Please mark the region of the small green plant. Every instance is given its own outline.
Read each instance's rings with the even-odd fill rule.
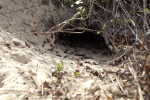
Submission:
[[[81,73],[78,72],[73,73],[76,75],[74,76],[77,76]]]
[[[72,76],[78,77],[80,74],[79,69],[75,71],[73,75],[71,73],[70,77],[74,77]]]
[[[116,19],[114,18],[112,19],[108,22],[103,24],[102,30],[97,32],[97,34],[99,34],[103,32],[108,26],[113,24],[114,22],[115,24]]]
[[[107,24],[105,22],[102,28],[102,31],[98,31],[97,34],[99,34],[103,32],[107,26]]]
[[[60,83],[62,78],[64,65],[63,66],[63,62],[62,61],[60,65],[59,62],[54,73],[52,74],[57,78],[57,82]]]
[[[125,22],[123,21],[125,20],[120,20],[120,21],[123,26]]]
[[[114,18],[110,20],[111,24],[115,22],[115,19]]]
[[[64,2],[69,3],[70,3],[70,4],[72,8],[75,2],[75,0],[58,0],[58,2],[61,2],[66,3]]]
[[[111,0],[104,0],[101,2],[105,2],[106,3],[110,1]]]
[[[145,10],[146,13],[150,13],[150,9],[146,8],[145,9],[141,10],[140,10],[137,12],[144,13],[144,10]]]
[[[79,9],[80,11],[75,14],[72,18],[72,23],[74,23],[76,18],[79,18],[77,17],[84,19],[86,14],[86,9],[82,7],[79,7]]]
[[[74,4],[74,0],[64,0],[65,2],[69,2],[71,6],[72,5]]]

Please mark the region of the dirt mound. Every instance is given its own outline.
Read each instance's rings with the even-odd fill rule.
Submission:
[[[65,10],[60,9],[56,9],[56,13],[52,13],[52,7],[51,2],[45,3],[40,2],[36,0],[1,0],[0,3],[0,55],[0,100],[41,100],[39,99],[48,100],[57,100],[61,98],[66,100],[70,99],[73,100],[82,99],[80,100],[94,99],[98,100],[100,98],[107,99],[124,100],[128,98],[133,98],[128,96],[132,92],[129,90],[123,90],[124,85],[121,84],[126,80],[126,76],[132,76],[126,72],[127,67],[125,66],[120,67],[116,66],[111,66],[107,64],[107,61],[111,61],[116,55],[109,55],[107,51],[108,51],[103,39],[103,37],[101,42],[97,37],[85,34],[81,35],[83,36],[70,34],[69,36],[65,35],[67,39],[60,35],[60,37],[56,40],[58,41],[54,49],[51,45],[52,38],[50,34],[41,34],[41,32],[47,30],[52,26],[59,22],[63,21],[63,19],[54,20],[54,16],[64,16],[65,13],[58,13]],[[66,17],[70,18],[74,12]],[[120,75],[120,79],[117,78],[116,75]],[[33,32],[36,34],[29,34]],[[127,74],[123,74],[124,71]],[[60,63],[63,62],[63,65]]]

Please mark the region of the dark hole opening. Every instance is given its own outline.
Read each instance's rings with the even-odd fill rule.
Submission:
[[[90,50],[94,50],[92,49],[96,50],[100,50],[98,49],[105,50],[109,50],[105,42],[105,41],[104,37],[98,34],[90,32],[86,32],[82,33],[58,33],[57,37],[58,35],[58,37],[56,41],[57,41],[57,43],[65,45],[69,45],[71,47],[75,47],[84,48]]]

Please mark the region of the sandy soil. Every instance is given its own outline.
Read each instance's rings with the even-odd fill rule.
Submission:
[[[126,70],[116,66],[111,66],[106,64],[106,62],[112,60],[113,56],[107,56],[103,54],[106,50],[101,50],[80,48],[71,47],[67,45],[57,44],[53,51],[50,44],[51,40],[51,34],[39,34],[46,29],[45,24],[47,22],[48,14],[50,7],[46,5],[39,5],[40,1],[36,0],[1,0],[0,3],[1,8],[0,9],[0,100],[53,100],[57,100],[61,98],[67,100],[87,100],[91,99],[93,100],[97,98],[101,98],[100,100],[112,99],[113,95],[121,95],[115,99],[122,100],[127,99],[122,90],[121,91],[118,84],[115,80],[115,76],[107,74],[107,71],[122,72]],[[61,83],[57,83],[57,78],[52,74],[56,69],[58,62],[59,64],[62,60],[64,64],[63,72],[61,74],[62,76]],[[29,32],[37,32],[37,34],[25,34]],[[75,72],[79,72],[79,75],[74,75]],[[95,50],[96,53],[92,53]]]

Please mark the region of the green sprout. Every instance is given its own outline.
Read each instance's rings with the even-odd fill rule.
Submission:
[[[111,0],[104,0],[101,2],[109,2]]]
[[[76,75],[74,76],[77,76],[81,73],[78,72],[73,73]]]
[[[62,73],[64,66],[62,61],[60,65],[58,62],[58,65],[54,73],[55,77],[57,78],[57,82],[60,83],[61,82],[63,71]]]
[[[102,30],[104,31],[104,30],[107,26],[106,22],[103,26]]]
[[[80,75],[80,74],[79,70],[77,70],[73,73],[75,74],[71,74],[70,77],[74,77],[75,76],[76,77]]]
[[[150,13],[150,9],[146,8],[145,9],[141,10],[140,10],[137,12],[144,13],[144,10],[145,10],[146,13]]]

